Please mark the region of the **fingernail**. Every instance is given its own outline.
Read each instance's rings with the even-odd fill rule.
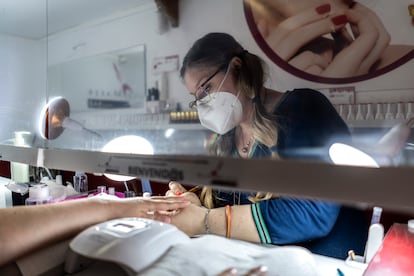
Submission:
[[[339,26],[344,24],[348,22],[347,17],[346,15],[339,15],[331,18],[332,23],[336,26]]]
[[[268,271],[268,267],[266,266],[261,266],[260,268],[260,272],[267,272]]]
[[[237,275],[238,272],[236,268],[233,268],[229,271],[230,275]]]
[[[179,196],[183,194],[181,191],[177,191],[175,194]]]
[[[325,14],[329,12],[330,12],[331,8],[330,4],[325,4],[321,5],[315,8],[315,9],[317,13],[323,15],[321,14]]]

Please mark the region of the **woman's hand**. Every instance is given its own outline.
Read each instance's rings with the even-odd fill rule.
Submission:
[[[336,56],[333,62],[339,61],[338,67],[342,63],[346,63],[345,60],[355,60],[355,74],[358,75],[369,73],[376,64],[380,62],[382,56],[389,45],[390,41],[390,36],[377,14],[376,14],[365,6],[359,3],[355,3],[353,7],[346,12],[349,23],[351,27],[352,33],[355,39],[347,47]]]
[[[165,222],[170,223],[174,225],[179,229],[191,237],[206,233],[205,227],[204,223],[207,209],[203,207],[199,206],[195,204],[190,204],[190,205],[167,217],[164,216],[158,212],[154,217],[155,220],[162,220]]]
[[[192,192],[188,192],[180,183],[175,181],[171,181],[169,184],[169,189],[166,193],[165,195],[169,197],[170,196],[181,196],[185,198],[192,203],[196,205],[201,206],[201,202],[199,198],[196,194]]]

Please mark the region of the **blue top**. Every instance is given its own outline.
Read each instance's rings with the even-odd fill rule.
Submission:
[[[328,99],[322,93],[309,89],[295,89],[284,94],[275,108],[274,113],[278,121],[279,132],[277,145],[272,148],[256,143],[253,147],[249,157],[254,158],[270,157],[272,151],[276,151],[283,159],[307,160],[330,162],[328,154],[328,147],[335,141],[345,142],[350,139],[351,135],[347,126]],[[251,205],[252,214],[262,243],[281,244],[298,244],[318,239],[329,235],[336,221],[341,208],[338,204],[316,200],[310,200],[287,197],[258,201],[260,202]],[[215,202],[217,207],[224,206],[228,204],[251,204],[247,197],[256,193],[244,193],[221,191],[216,191],[219,198]],[[325,253],[323,248],[316,251],[321,254],[337,257],[334,253]],[[238,156],[237,148],[234,148],[233,153]]]

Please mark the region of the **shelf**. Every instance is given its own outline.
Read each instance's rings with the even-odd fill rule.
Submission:
[[[94,111],[80,112],[72,114],[71,118],[81,123],[85,127],[92,130],[160,130],[172,128],[174,129],[195,130],[204,130],[205,128],[198,123],[170,123],[170,113],[145,113],[141,110],[137,110],[130,108],[126,109],[118,109]]]
[[[414,211],[414,203],[412,196],[414,189],[412,182],[414,178],[414,171],[412,167],[395,167],[369,168],[335,165],[315,162],[285,161],[266,159],[249,159],[231,158],[196,155],[142,155],[107,153],[96,151],[44,149],[28,148],[0,145],[0,155],[2,160],[18,162],[53,169],[102,173],[111,173],[134,176],[167,183],[172,179],[191,185],[195,183],[220,188],[236,190],[264,191],[282,195],[327,199],[339,202],[356,204],[365,203],[381,206],[389,210]],[[259,182],[257,175],[261,176]]]
[[[347,124],[349,128],[390,128],[404,121],[405,120],[401,120],[393,119],[391,120],[347,120],[345,121]]]

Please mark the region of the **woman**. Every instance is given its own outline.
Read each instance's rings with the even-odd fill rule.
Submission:
[[[414,48],[410,45],[390,45],[391,36],[376,13],[361,3],[349,0],[295,0],[291,1],[279,0],[246,0],[246,5],[249,14],[253,17],[254,24],[249,24],[253,32],[257,31],[264,40],[266,45],[283,61],[304,72],[322,77],[337,78],[346,78],[368,74],[376,71],[387,66],[405,56]]]
[[[327,161],[327,148],[333,141],[346,140],[350,137],[349,129],[325,96],[316,91],[308,89],[297,89],[283,93],[264,87],[264,72],[262,62],[257,56],[246,51],[232,36],[222,33],[210,33],[195,42],[184,59],[181,74],[186,87],[195,98],[189,105],[197,108],[201,124],[216,133],[208,146],[210,153],[221,156],[231,156],[243,158],[277,158]],[[333,229],[341,207],[334,203],[277,196],[269,194],[216,191],[204,188],[201,194],[201,200],[193,193],[188,193],[178,182],[171,182],[167,195],[183,194],[194,203],[170,219],[172,223],[191,236],[210,233],[247,241],[276,244],[305,244],[315,252],[336,257],[345,257],[349,248],[325,248],[315,241],[327,236]],[[353,246],[355,244],[347,244],[342,247]]]

